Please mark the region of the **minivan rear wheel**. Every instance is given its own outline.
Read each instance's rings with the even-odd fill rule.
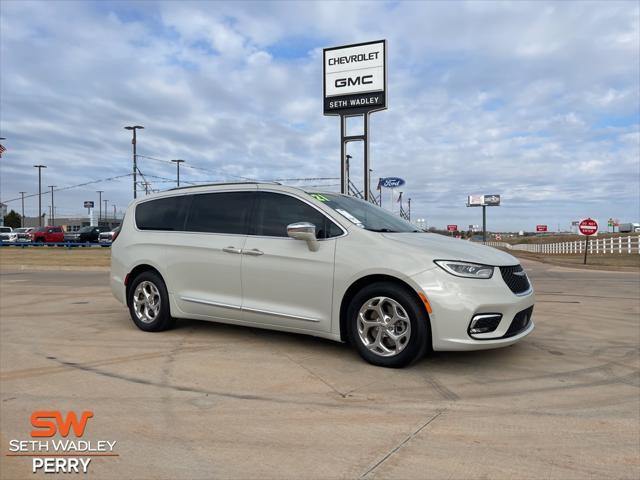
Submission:
[[[429,320],[422,304],[416,299],[416,295],[408,289],[390,282],[380,282],[366,286],[353,297],[347,311],[349,339],[364,359],[372,364],[385,367],[397,368],[405,366],[422,357],[427,350],[430,339]]]
[[[145,271],[136,276],[129,287],[128,303],[131,317],[138,328],[145,331],[154,332],[166,330],[173,326],[174,321],[170,314],[168,296],[166,287],[160,275],[152,271]]]

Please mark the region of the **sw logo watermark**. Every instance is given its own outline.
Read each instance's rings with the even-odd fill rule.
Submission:
[[[5,455],[15,457],[30,457],[32,461],[32,473],[88,473],[90,463],[94,457],[115,457],[119,455],[113,451],[117,441],[103,440],[83,440],[88,421],[94,417],[93,411],[83,411],[79,415],[75,412],[71,411],[65,414],[56,410],[41,410],[32,412],[30,422],[32,427],[30,440],[13,439],[9,441],[9,452]],[[57,436],[62,438],[52,438]],[[66,438],[70,436],[76,438]]]

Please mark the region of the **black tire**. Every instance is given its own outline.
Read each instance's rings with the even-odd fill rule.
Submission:
[[[389,282],[377,282],[363,288],[352,299],[347,310],[347,324],[349,339],[363,359],[374,365],[392,368],[402,368],[423,357],[431,343],[431,332],[429,319],[424,306],[419,300],[414,292],[403,286]],[[358,319],[361,308],[373,298],[385,297],[399,304],[407,315],[410,325],[410,336],[400,351],[392,356],[384,356],[373,351],[367,347],[361,338],[358,329]]]
[[[127,301],[129,308],[131,317],[136,326],[144,331],[151,332],[157,332],[166,330],[172,328],[175,322],[170,314],[169,299],[165,283],[159,274],[153,271],[145,271],[136,276],[133,280],[128,291],[128,296]],[[146,321],[141,320],[136,312],[134,297],[138,288],[144,281],[147,288],[151,284],[156,288],[158,300],[156,300],[154,294],[154,306],[159,300],[158,311],[153,316],[153,320],[149,320],[143,313],[142,316]],[[144,312],[146,305],[138,310]]]

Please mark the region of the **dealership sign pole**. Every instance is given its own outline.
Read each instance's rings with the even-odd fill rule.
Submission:
[[[580,221],[578,225],[578,229],[581,235],[586,236],[585,244],[584,259],[583,264],[587,264],[587,254],[589,242],[589,237],[592,235],[597,234],[598,230],[598,225],[597,221],[590,218],[587,218]]]
[[[486,206],[500,206],[500,195],[492,194],[494,195],[469,195],[467,202],[467,207],[482,207],[483,215],[483,225],[482,229],[483,233],[483,242],[486,242]]]
[[[363,141],[364,145],[364,197],[368,202],[370,198],[369,183],[369,114],[387,108],[386,84],[386,40],[377,41],[323,49],[323,114],[340,116],[341,151],[340,155],[341,175],[341,193],[348,194],[349,190],[348,177],[346,170],[346,143],[356,141]],[[346,128],[347,117],[363,117],[363,135],[347,135]]]

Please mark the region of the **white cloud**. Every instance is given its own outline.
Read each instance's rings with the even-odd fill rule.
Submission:
[[[389,111],[373,114],[371,155],[374,175],[400,175],[408,180],[405,197],[412,197],[412,212],[436,225],[477,223],[476,212],[463,206],[468,192],[502,193],[504,206],[491,214],[492,226],[531,229],[531,222],[565,225],[588,208],[592,216],[637,219],[640,164],[639,106],[640,60],[640,6],[629,2],[460,2],[340,2],[142,2],[4,2],[0,14],[0,128],[9,149],[2,160],[1,199],[14,198],[20,190],[35,191],[35,162],[48,164],[45,183],[65,185],[130,171],[130,136],[122,127],[132,122],[146,125],[139,138],[140,153],[151,157],[185,159],[184,180],[336,176],[338,172],[338,120],[321,115],[321,47],[387,37],[389,44]],[[93,188],[61,192],[56,202],[63,212],[82,212],[82,200],[93,198]],[[119,207],[130,201],[129,180],[103,185]],[[139,167],[148,174],[173,179],[173,166],[142,158]],[[362,176],[354,160],[353,178]],[[157,188],[171,186],[156,179]],[[26,206],[33,214],[35,201]]]

